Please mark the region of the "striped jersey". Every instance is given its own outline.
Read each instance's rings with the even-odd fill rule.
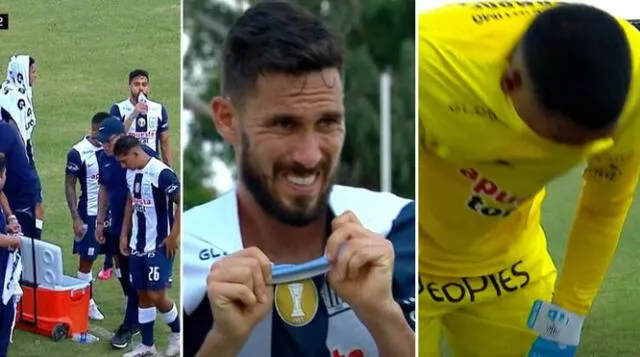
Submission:
[[[300,356],[343,357],[379,357],[375,342],[365,326],[357,317],[347,302],[340,298],[326,280],[324,273],[292,282],[277,284],[274,291],[274,306],[264,319],[256,325],[238,357],[296,357]],[[210,202],[189,210],[185,214],[183,250],[184,308],[184,356],[190,357],[196,354],[214,323],[207,294],[207,277],[212,263],[244,248],[238,215],[236,191],[232,191]],[[393,278],[393,295],[401,307],[410,326],[414,328],[415,290],[415,202],[387,193],[380,193],[354,187],[334,186],[330,196],[330,208],[333,218],[349,210],[354,213],[366,228],[391,240],[395,251],[395,260]]]
[[[87,137],[78,142],[67,152],[66,174],[71,175],[76,177],[80,183],[81,192],[77,207],[78,212],[81,218],[85,219],[90,216],[97,216],[99,184],[99,170],[97,158],[97,152],[102,150],[102,146],[96,146],[89,141]]]
[[[147,99],[148,111],[146,114],[139,114],[130,127],[127,133],[135,137],[156,152],[159,152],[159,139],[161,134],[169,130],[168,117],[167,111],[164,105]],[[124,122],[126,118],[134,110],[134,105],[128,98],[113,105],[110,110],[110,114],[121,119]]]
[[[130,245],[132,252],[142,254],[155,251],[158,247],[169,234],[173,223],[173,197],[180,192],[180,184],[174,171],[158,159],[151,157],[143,169],[127,170],[126,181],[132,201],[132,231]]]

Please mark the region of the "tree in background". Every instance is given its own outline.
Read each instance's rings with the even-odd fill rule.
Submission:
[[[382,71],[389,70],[392,75],[392,191],[406,197],[414,197],[415,110],[414,101],[414,1],[402,0],[294,0],[296,4],[320,16],[342,33],[348,48],[345,81],[345,100],[347,136],[343,150],[338,183],[363,187],[380,190],[380,151],[379,78]],[[202,180],[216,174],[210,170],[213,154],[222,158],[233,167],[233,152],[221,140],[213,125],[208,103],[219,93],[220,84],[219,77],[220,52],[227,30],[242,11],[240,6],[231,6],[229,2],[209,0],[191,0],[184,5],[184,28],[191,41],[184,59],[185,85],[184,106],[194,112],[195,118],[189,129],[190,141],[184,152],[184,181],[185,209],[209,200],[216,195],[214,189],[206,186]],[[250,5],[259,1],[247,1]]]

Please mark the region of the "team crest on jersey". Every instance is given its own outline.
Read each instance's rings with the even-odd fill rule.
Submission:
[[[144,127],[146,124],[146,119],[141,117],[137,120],[138,127]]]
[[[315,283],[312,279],[307,279],[300,281],[277,285],[275,289],[274,298],[274,303],[278,314],[283,321],[289,325],[296,327],[300,327],[305,325],[312,321],[318,310],[319,302],[319,298]]]

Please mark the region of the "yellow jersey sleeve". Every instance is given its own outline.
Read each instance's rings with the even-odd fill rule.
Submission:
[[[585,315],[590,308],[613,258],[623,226],[633,199],[640,171],[640,110],[638,100],[640,93],[640,65],[637,60],[640,53],[640,33],[631,25],[625,21],[621,21],[628,37],[633,59],[633,77],[627,103],[620,120],[620,127],[614,139],[615,143],[613,147],[605,152],[591,157],[583,176],[583,185],[576,217],[573,224],[563,266],[554,298],[555,303],[574,312]]]

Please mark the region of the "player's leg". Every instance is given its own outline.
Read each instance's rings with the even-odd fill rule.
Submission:
[[[181,329],[178,310],[173,300],[168,296],[167,291],[171,285],[171,281],[173,263],[173,259],[169,259],[163,249],[160,249],[151,260],[150,274],[154,274],[150,280],[148,294],[152,299],[157,309],[162,315],[165,322],[171,328],[171,333],[167,350],[164,356],[174,356],[180,354],[180,333]],[[157,276],[155,273],[157,270]]]
[[[91,216],[85,218],[85,223],[87,226],[87,230],[83,238],[80,241],[74,240],[73,249],[73,253],[79,255],[79,262],[77,275],[78,279],[88,282],[91,287],[91,295],[89,307],[89,318],[96,320],[103,320],[104,316],[101,312],[94,299],[93,294],[93,281],[92,270],[93,262],[97,259],[100,248],[99,244],[95,238],[95,232],[96,216]]]
[[[113,250],[119,263],[119,269],[116,270],[116,274],[123,290],[125,313],[123,322],[115,333],[111,340],[112,346],[116,348],[126,348],[131,341],[133,335],[140,332],[138,321],[138,293],[131,283],[130,276],[130,263],[131,257],[123,256],[117,252],[117,244],[113,244],[116,250]],[[114,236],[107,238],[107,246],[110,241],[117,242],[118,238]]]
[[[14,301],[15,297],[12,297],[5,306],[0,300],[0,357],[8,357],[8,350],[10,343],[11,336],[15,314],[15,306]]]
[[[153,272],[156,270],[149,263],[150,259],[146,256],[142,256],[131,255],[129,258],[129,266],[133,288],[137,291],[138,301],[138,321],[143,342],[130,352],[124,354],[123,357],[132,357],[145,356],[151,353],[156,354],[157,352],[155,347],[153,330],[156,317],[156,308],[152,299],[147,293],[149,281],[154,278]]]
[[[453,351],[455,356],[474,357],[488,356],[503,357],[518,357],[525,356],[537,336],[527,328],[527,320],[532,306],[535,300],[540,299],[550,301],[555,283],[556,273],[552,272],[532,282],[527,286],[517,291],[503,295],[492,301],[470,306],[456,311],[445,316],[443,320],[447,340]]]
[[[101,270],[98,275],[99,280],[108,280],[111,278],[113,271],[113,262],[114,258],[110,251],[105,251],[104,257],[104,261],[103,266]]]

